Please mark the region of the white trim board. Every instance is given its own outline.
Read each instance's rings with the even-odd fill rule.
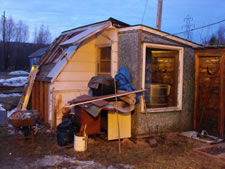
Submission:
[[[192,47],[195,48],[201,47],[202,46],[195,43],[193,43],[187,40],[177,37],[173,35],[167,34],[169,33],[162,32],[158,30],[157,30],[141,25],[137,26],[133,26],[122,28],[119,29],[119,32],[124,32],[136,30],[142,30],[147,32],[152,33],[158,36],[159,38],[162,37],[181,43]]]
[[[150,108],[146,110],[149,112],[160,112],[177,111],[182,110],[182,105],[183,87],[183,71],[184,51],[183,47],[174,46],[158,44],[148,43],[144,43],[142,47],[143,54],[142,71],[142,82],[141,86],[144,90],[145,86],[145,80],[146,58],[146,48],[152,48],[167,49],[171,49],[178,50],[179,52],[179,56],[178,61],[179,59],[178,68],[178,80],[177,99],[178,103],[177,106],[173,107],[163,108]],[[141,107],[141,111],[144,112],[144,101],[142,96]]]

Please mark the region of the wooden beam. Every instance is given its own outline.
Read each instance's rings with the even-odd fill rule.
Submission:
[[[225,73],[224,68],[224,64],[225,58],[224,60],[225,55],[223,55],[220,60],[220,110],[218,124],[218,133],[220,137],[223,137],[224,135],[224,71]]]
[[[195,54],[195,90],[194,94],[195,92],[194,99],[194,107],[193,122],[193,128],[196,129],[197,127],[197,115],[198,99],[198,92],[199,76],[199,58],[198,54]]]
[[[121,94],[107,95],[103,96],[99,96],[92,100],[85,101],[77,103],[72,103],[71,105],[67,105],[63,107],[69,107],[67,108],[72,107],[79,105],[90,103],[97,101],[104,100],[108,99],[115,98],[128,95],[131,94],[144,92],[148,89],[142,89],[140,90],[135,91],[120,93]]]
[[[35,89],[36,93],[36,98],[35,101],[36,99],[35,104],[35,108],[39,113],[40,111],[40,81],[36,81],[36,91]]]
[[[45,103],[44,96],[44,83],[42,82],[40,82],[40,119],[43,120],[44,120],[44,101]]]
[[[48,96],[49,92],[48,91],[49,83],[45,82],[44,89],[44,99],[45,97],[44,101],[45,99],[44,106],[44,121],[47,125],[48,121],[48,104],[49,106],[48,101],[49,96],[48,98],[49,94]]]
[[[32,97],[31,108],[36,110],[36,82],[35,80],[32,90]]]

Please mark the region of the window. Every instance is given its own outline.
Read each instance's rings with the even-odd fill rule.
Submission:
[[[145,93],[144,98],[146,106],[149,111],[174,110],[181,109],[182,101],[182,74],[183,68],[182,70],[183,60],[183,48],[179,47],[167,46],[163,45],[151,44],[144,44],[144,51],[143,74],[143,88],[148,89]]]
[[[97,75],[100,76],[105,76],[103,77],[111,76],[111,47],[102,47],[98,49],[98,53],[97,66]]]

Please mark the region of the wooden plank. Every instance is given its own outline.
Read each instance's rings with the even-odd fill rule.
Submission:
[[[71,107],[84,104],[91,103],[95,101],[104,100],[118,97],[125,96],[131,94],[145,92],[146,90],[147,89],[143,89],[134,91],[128,92],[126,92],[118,94],[110,95],[101,96],[95,97],[97,98],[89,101],[86,101],[78,103],[72,104],[68,106],[64,106],[67,107]]]
[[[199,75],[199,58],[198,54],[195,54],[195,90],[194,95],[195,93],[194,100],[194,107],[193,122],[193,128],[196,129],[197,127],[197,116],[198,100],[198,91]]]
[[[32,97],[31,108],[35,110],[36,108],[36,103],[35,105],[36,99],[36,83],[35,81],[32,89]]]
[[[44,82],[40,82],[40,119],[43,120],[44,120],[44,101],[45,103],[44,94]]]
[[[225,56],[221,57],[220,62],[220,96],[219,94],[220,100],[220,111],[219,115],[218,128],[218,133],[220,137],[223,137],[224,135],[224,61],[225,61],[224,57]]]
[[[49,85],[46,81],[44,84],[44,96],[45,100],[44,105],[44,121],[47,125],[48,121],[48,111],[49,99],[48,95],[49,97]]]
[[[37,73],[39,69],[39,66],[32,66],[27,82],[27,84],[25,86],[25,91],[24,89],[25,94],[25,98],[22,106],[22,110],[26,110],[30,97],[30,96],[33,86],[36,76]]]
[[[40,111],[40,81],[36,81],[36,91],[35,89],[36,93],[36,103],[35,101],[36,107],[36,109],[39,113]]]

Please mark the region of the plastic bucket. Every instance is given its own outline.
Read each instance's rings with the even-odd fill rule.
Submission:
[[[86,151],[87,149],[87,141],[88,137],[86,136],[87,137],[79,136],[74,135],[74,150],[77,151]]]

